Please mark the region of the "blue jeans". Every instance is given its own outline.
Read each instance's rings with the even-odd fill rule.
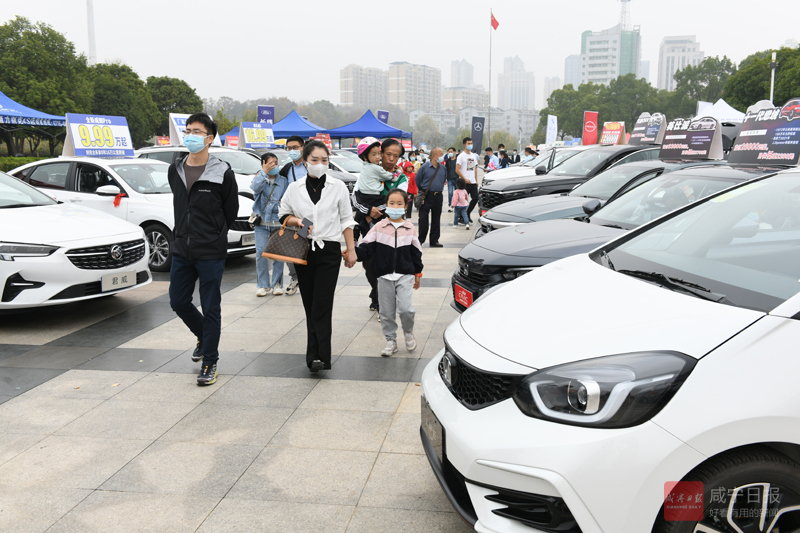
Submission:
[[[452,200],[456,184],[456,180],[448,180],[447,182],[448,194],[448,206],[452,205]]]
[[[221,327],[221,283],[225,263],[225,259],[211,260],[189,260],[173,254],[170,276],[169,294],[171,307],[202,344],[203,350],[203,365],[215,364],[219,357],[218,349]],[[199,290],[202,313],[193,304],[193,292],[199,278]]]
[[[261,255],[266,246],[271,233],[280,229],[280,227],[269,227],[260,225],[255,227],[257,280],[257,287],[270,289],[275,286],[282,287],[282,283],[284,262],[266,258]],[[270,266],[272,269],[271,282],[270,279]]]
[[[469,225],[469,220],[467,214],[467,206],[462,206],[460,207],[454,207],[454,225],[458,225],[460,219],[464,221],[465,224]]]

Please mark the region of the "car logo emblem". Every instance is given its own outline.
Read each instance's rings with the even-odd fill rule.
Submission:
[[[118,261],[122,259],[123,255],[123,250],[121,246],[119,245],[115,245],[113,246],[112,246],[110,251],[110,255],[113,260]]]
[[[480,122],[478,122],[474,124],[474,130],[477,131],[481,131],[483,126],[482,125]]]
[[[452,368],[451,363],[449,357],[445,354],[442,361],[443,365],[442,370],[442,376],[445,382],[448,386],[452,386]]]
[[[587,121],[585,127],[586,132],[590,133],[595,131],[596,129],[596,124],[592,121]]]

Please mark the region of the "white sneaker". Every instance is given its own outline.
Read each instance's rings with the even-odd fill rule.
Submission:
[[[286,293],[287,295],[291,295],[295,294],[298,288],[298,281],[296,280],[291,280],[291,281],[287,288]]]
[[[407,351],[411,352],[412,351],[417,347],[417,344],[413,332],[409,333],[405,333],[405,344]]]
[[[269,290],[266,288],[258,288],[256,294],[257,297],[263,297],[268,295],[269,294]]]
[[[468,224],[466,224],[466,228],[464,229],[468,230],[470,229],[470,225]]]
[[[381,353],[382,356],[387,357],[391,356],[398,351],[397,342],[393,340],[389,340],[384,348]]]
[[[458,224],[454,224],[453,227],[457,229],[458,228]]]
[[[275,295],[282,295],[283,293],[283,289],[279,286],[275,286],[272,291],[272,294]]]

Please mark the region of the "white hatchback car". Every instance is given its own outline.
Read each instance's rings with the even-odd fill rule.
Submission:
[[[172,196],[167,177],[168,164],[160,161],[143,159],[118,159],[102,160],[80,157],[63,157],[35,162],[12,170],[11,174],[60,201],[92,208],[123,219],[142,227],[146,234],[150,249],[149,262],[150,269],[154,271],[168,271],[171,264],[171,246],[174,217]],[[254,231],[247,221],[251,213],[252,200],[240,195],[239,212],[236,220],[228,233],[228,256],[232,257],[255,253],[255,242]]]
[[[147,246],[142,228],[95,210],[69,204],[60,204],[36,189],[0,171],[0,309],[15,309],[62,304],[99,297],[128,290],[151,283],[151,277],[147,263]]]
[[[487,294],[445,330],[445,347],[423,371],[421,440],[434,471],[456,510],[480,532],[695,533],[800,532],[800,390],[790,383],[800,372],[800,171],[795,169],[742,184],[666,215],[591,252],[546,265]]]

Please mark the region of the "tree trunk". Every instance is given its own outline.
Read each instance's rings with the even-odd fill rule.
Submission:
[[[11,158],[18,154],[22,154],[24,149],[24,143],[25,139],[16,137],[13,132],[4,132],[5,141],[7,145],[8,150],[8,154]]]
[[[27,138],[30,148],[31,156],[36,158],[37,154],[36,152],[41,142],[41,138],[35,135],[33,135]],[[36,141],[34,145],[34,140]]]

